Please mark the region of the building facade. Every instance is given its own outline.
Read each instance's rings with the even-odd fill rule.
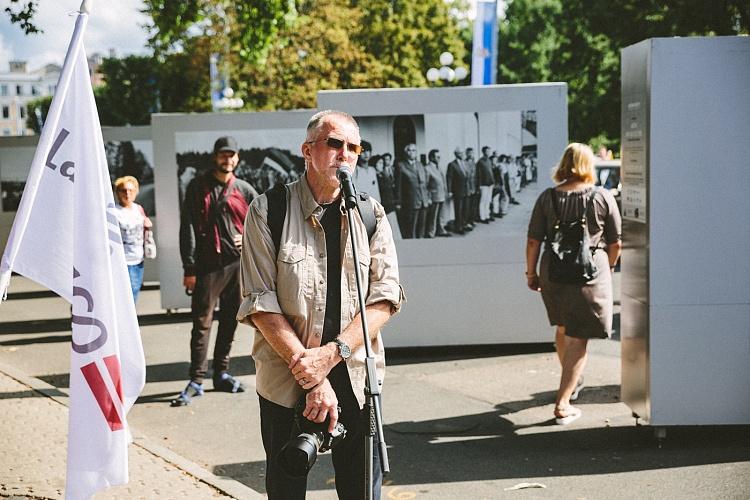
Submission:
[[[33,100],[54,94],[60,73],[61,67],[55,64],[48,64],[36,71],[27,71],[26,61],[9,61],[9,72],[0,72],[0,134],[4,136],[21,135],[30,135],[34,133],[32,129],[27,127],[28,103]]]

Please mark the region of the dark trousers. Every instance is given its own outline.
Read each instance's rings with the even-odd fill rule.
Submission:
[[[464,207],[466,198],[461,196],[456,195],[453,200],[454,206],[454,223],[453,230],[457,232],[463,231],[465,226],[466,222],[464,218]]]
[[[369,419],[365,417],[360,409],[352,391],[345,365],[341,362],[329,375],[329,380],[334,388],[341,408],[339,420],[347,430],[347,437],[331,450],[335,474],[335,481],[338,498],[342,500],[361,500],[365,498],[365,436],[369,430]],[[307,478],[294,478],[287,476],[278,465],[276,459],[281,449],[295,431],[293,423],[294,410],[278,405],[259,396],[262,439],[266,455],[266,487],[269,500],[289,500],[304,499],[307,485]],[[374,498],[379,500],[382,483],[382,474],[377,446],[374,444]]]
[[[424,233],[427,208],[417,208],[403,207],[398,213],[399,224],[403,239],[423,238]]]
[[[439,222],[439,217],[440,211],[443,205],[443,202],[434,202],[428,207],[426,215],[424,237],[431,238],[438,234],[442,234],[445,232]]]
[[[469,221],[476,222],[480,221],[479,209],[480,201],[480,194],[478,190],[471,195],[471,216],[469,217]]]
[[[237,260],[215,271],[197,276],[196,286],[193,292],[191,304],[193,323],[190,346],[191,350],[191,361],[189,373],[190,379],[198,383],[202,383],[207,374],[208,362],[208,347],[211,326],[214,316],[214,309],[218,300],[221,306],[217,315],[219,324],[213,355],[213,373],[215,378],[222,372],[227,371],[229,364],[229,354],[237,325],[236,316],[241,300],[240,281],[240,261]]]

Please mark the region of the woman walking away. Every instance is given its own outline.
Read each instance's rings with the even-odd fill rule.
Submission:
[[[152,229],[152,223],[145,213],[142,207],[134,201],[139,191],[138,181],[132,176],[119,177],[115,182],[115,191],[118,202],[115,212],[119,225],[124,248],[126,262],[130,279],[133,298],[135,303],[143,281],[145,231]]]
[[[557,424],[567,424],[581,417],[581,410],[571,405],[583,386],[583,372],[587,357],[587,343],[589,338],[607,338],[611,335],[613,303],[612,275],[621,251],[621,218],[615,199],[608,191],[595,187],[595,159],[590,146],[572,142],[565,150],[552,175],[556,186],[542,192],[536,202],[529,224],[526,251],[527,266],[526,270],[527,286],[534,291],[540,291],[550,323],[556,327],[555,344],[562,371],[554,412]],[[544,250],[537,275],[537,266],[543,241]]]

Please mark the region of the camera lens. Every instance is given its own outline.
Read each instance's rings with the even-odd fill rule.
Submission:
[[[279,464],[282,469],[288,476],[295,477],[305,477],[316,461],[319,443],[315,435],[311,434],[303,433],[297,436],[286,443],[280,452],[278,459]]]

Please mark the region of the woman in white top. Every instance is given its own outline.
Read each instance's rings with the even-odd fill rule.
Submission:
[[[130,176],[119,177],[115,182],[115,190],[118,203],[115,208],[124,248],[125,257],[128,269],[134,301],[137,301],[137,297],[143,282],[144,258],[144,231],[152,227],[152,223],[140,205],[134,202],[139,190],[139,183],[134,177]]]

